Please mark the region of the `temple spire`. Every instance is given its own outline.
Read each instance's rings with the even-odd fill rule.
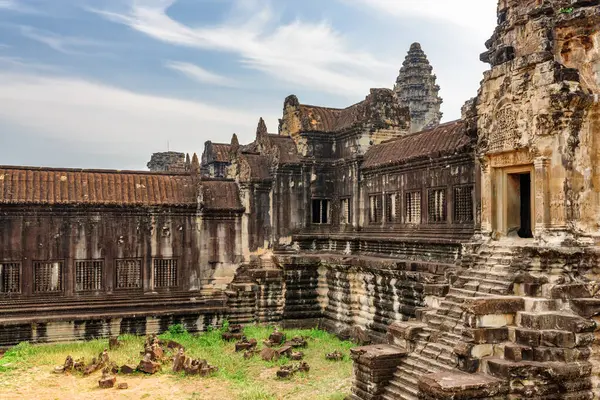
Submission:
[[[440,107],[442,100],[439,96],[439,87],[436,83],[436,76],[432,73],[433,69],[428,60],[419,43],[413,43],[406,57],[396,82],[394,89],[400,101],[401,105],[409,107],[411,118],[411,132],[416,132],[439,125],[442,115],[440,111]]]
[[[268,133],[267,127],[265,122],[263,118],[261,117],[259,120],[259,122],[257,128],[257,138],[261,136],[267,135]]]

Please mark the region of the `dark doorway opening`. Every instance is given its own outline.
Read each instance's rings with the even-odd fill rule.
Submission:
[[[533,236],[531,227],[532,223],[531,206],[531,176],[529,173],[519,174],[520,182],[520,227],[517,233],[520,238],[532,238]]]

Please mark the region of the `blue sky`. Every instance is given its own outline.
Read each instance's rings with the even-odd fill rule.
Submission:
[[[461,105],[476,94],[485,66],[478,58],[495,26],[496,0],[235,0],[0,0],[0,164],[130,169],[143,169],[152,152],[170,150],[201,153],[204,141],[228,142],[235,131],[243,142],[252,141],[259,116],[265,118],[270,131],[275,133],[285,97],[293,93],[304,103],[344,108],[363,99],[372,87],[392,87],[411,42],[420,41],[433,66],[440,86],[445,120],[459,119]]]

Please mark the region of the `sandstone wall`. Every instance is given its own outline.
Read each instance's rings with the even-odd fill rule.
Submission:
[[[536,235],[542,235],[547,231],[579,232],[591,235],[598,235],[599,202],[598,171],[595,161],[598,156],[598,98],[599,92],[598,29],[598,5],[594,2],[540,1],[516,1],[502,0],[499,4],[499,26],[487,44],[489,50],[481,58],[493,66],[485,75],[477,99],[479,152],[482,157],[483,175],[482,226],[489,232],[499,228],[496,218],[499,206],[491,196],[496,188],[497,169],[529,164],[535,167],[535,215]],[[520,150],[520,156],[503,155]]]

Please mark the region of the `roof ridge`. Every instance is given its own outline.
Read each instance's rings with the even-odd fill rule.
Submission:
[[[130,170],[107,169],[93,168],[80,168],[58,167],[32,166],[4,165],[0,165],[0,170],[15,170],[32,171],[55,172],[95,173],[116,174],[125,174],[148,175],[167,176],[171,175],[178,176],[189,176],[189,172],[163,171]]]
[[[437,125],[436,127],[423,130],[416,132],[414,132],[384,141],[379,144],[383,144],[397,141],[403,139],[415,136],[433,131],[450,125],[456,124],[464,121],[461,119],[451,121],[447,122]]]

